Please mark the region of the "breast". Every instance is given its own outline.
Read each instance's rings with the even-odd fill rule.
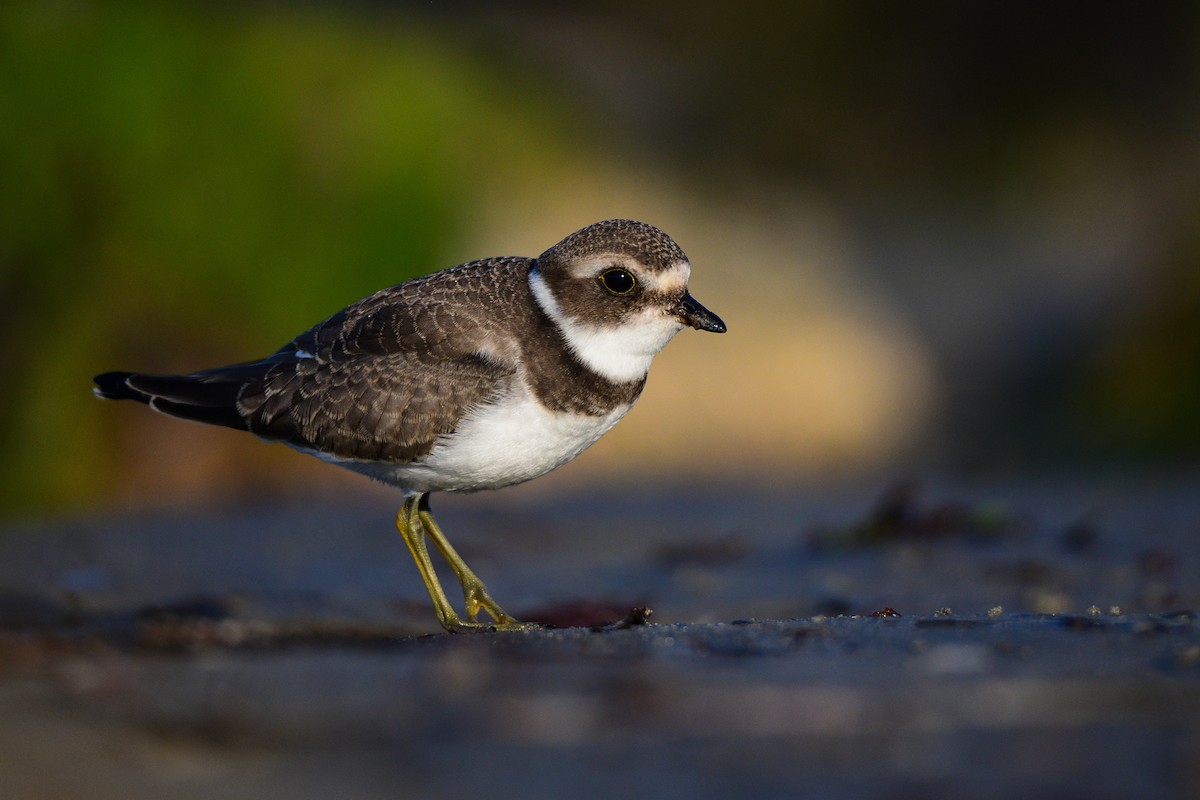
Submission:
[[[389,465],[379,472],[372,470],[373,476],[413,491],[470,491],[501,488],[536,478],[568,462],[594,443],[631,409],[632,402],[618,406],[604,416],[550,410],[544,406],[525,388],[497,402],[481,407],[470,413],[451,434],[446,435],[420,463]]]

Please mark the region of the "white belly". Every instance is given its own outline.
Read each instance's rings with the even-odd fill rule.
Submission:
[[[468,491],[500,488],[536,478],[568,462],[594,443],[628,411],[631,405],[622,406],[603,417],[549,412],[525,391],[505,402],[488,406],[467,417],[453,434],[446,436],[421,462],[410,464],[370,464],[359,462],[339,462],[344,466],[412,491]]]

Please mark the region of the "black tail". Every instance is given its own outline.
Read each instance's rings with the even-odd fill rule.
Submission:
[[[126,383],[129,378],[134,377],[134,373],[124,372],[108,372],[94,377],[96,387],[92,390],[96,396],[105,399],[134,399],[144,403],[149,403],[150,397],[134,390]]]
[[[245,430],[249,427],[237,408],[238,395],[245,384],[245,379],[223,379],[219,376],[199,374],[184,376],[146,375],[127,372],[109,372],[94,377],[96,387],[92,390],[96,396],[106,399],[131,399],[148,405],[153,409],[174,417]]]

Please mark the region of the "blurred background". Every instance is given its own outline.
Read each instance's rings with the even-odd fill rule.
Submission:
[[[90,376],[109,369],[187,371],[262,356],[353,300],[405,279],[483,256],[534,254],[598,218],[638,217],[666,229],[692,257],[694,294],[730,324],[723,337],[684,332],[659,357],[640,405],[601,443],[545,486],[599,479],[760,480],[784,487],[919,470],[954,474],[1195,468],[1200,447],[1200,6],[1190,3],[985,2],[635,3],[102,3],[11,1],[0,9],[0,517],[373,489],[364,480],[232,431],[201,428],[91,397]]]

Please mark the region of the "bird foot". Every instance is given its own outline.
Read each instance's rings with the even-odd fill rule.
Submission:
[[[511,620],[507,622],[474,622],[456,619],[449,621],[441,621],[443,628],[450,633],[510,632],[543,630],[548,626],[538,623],[530,623]]]

